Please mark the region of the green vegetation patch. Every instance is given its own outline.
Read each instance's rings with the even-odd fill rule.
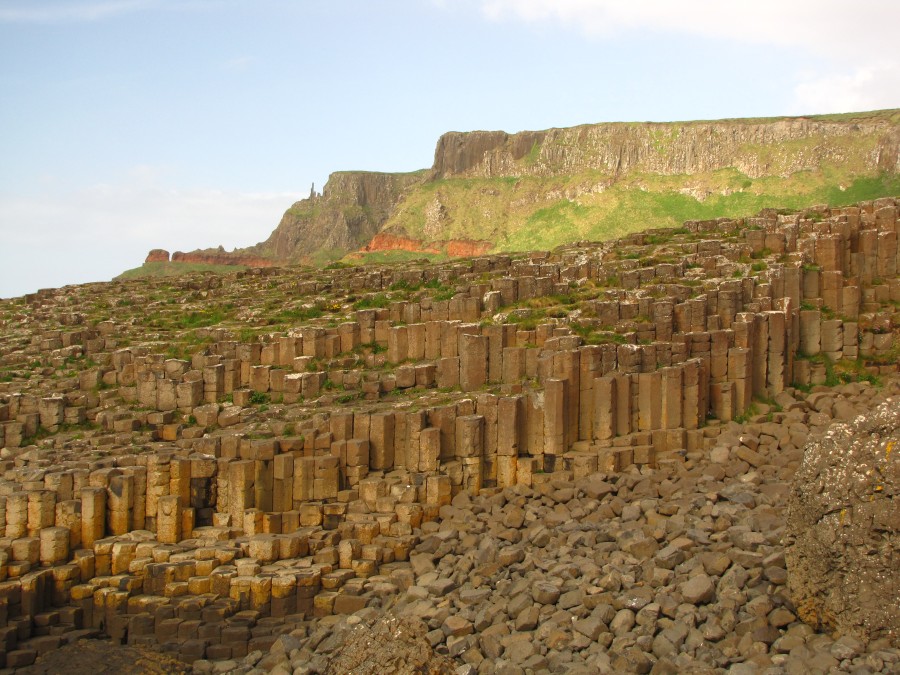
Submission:
[[[562,200],[552,205],[535,211],[522,226],[513,231],[503,246],[507,250],[525,250],[551,248],[566,243],[582,239],[583,225],[591,214],[592,208],[567,200]]]
[[[423,259],[429,262],[439,262],[447,260],[448,256],[442,253],[435,253],[415,252],[400,250],[390,250],[388,251],[360,252],[349,259],[345,259],[345,261],[357,264],[372,265],[409,262]]]
[[[321,317],[325,311],[319,304],[307,307],[306,306],[282,309],[267,316],[267,321],[269,325],[282,324],[295,324]]]

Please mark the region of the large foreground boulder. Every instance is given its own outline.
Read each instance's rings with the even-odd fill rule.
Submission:
[[[806,447],[803,461],[794,478],[787,514],[786,560],[791,593],[800,617],[815,628],[833,630],[865,639],[887,638],[896,646],[900,645],[900,399],[895,397],[850,423],[833,425],[822,438],[813,441]]]
[[[398,617],[388,613],[378,619],[373,625],[359,624],[349,632],[340,651],[328,664],[326,675],[384,675],[388,673],[400,675],[443,675],[455,672],[455,664],[447,658],[435,653],[425,635],[428,629],[421,620],[411,617]]]

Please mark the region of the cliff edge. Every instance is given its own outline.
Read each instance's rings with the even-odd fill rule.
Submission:
[[[267,240],[229,255],[225,258],[324,264],[358,250],[361,257],[386,251],[446,255],[549,248],[574,241],[607,239],[650,227],[677,227],[683,220],[737,217],[772,207],[798,209],[821,203],[841,205],[900,193],[900,109],[808,117],[661,123],[606,123],[510,134],[502,131],[448,132],[438,139],[432,168],[409,173],[338,172],[331,175],[321,195],[315,194],[292,205]]]

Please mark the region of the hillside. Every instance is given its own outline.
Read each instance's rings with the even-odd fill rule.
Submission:
[[[548,248],[581,240],[604,240],[652,227],[677,227],[683,220],[746,216],[767,208],[801,208],[824,203],[838,206],[900,193],[900,110],[888,110],[841,115],[667,123],[609,123],[509,134],[501,131],[449,132],[438,139],[432,168],[410,173],[340,172],[332,174],[324,190],[292,205],[267,240],[234,255],[251,255],[275,261],[326,264],[363,248],[352,257],[379,261],[416,252],[435,257]]]

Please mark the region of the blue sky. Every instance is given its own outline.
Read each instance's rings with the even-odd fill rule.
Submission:
[[[448,130],[503,129],[511,132],[605,121],[676,120],[834,112],[900,107],[900,48],[896,39],[900,5],[892,0],[758,0],[754,2],[707,0],[17,0],[0,0],[0,297],[16,296],[40,288],[107,279],[141,263],[151,247],[181,250],[222,245],[228,250],[265,239],[288,207],[337,170],[408,171],[430,166],[438,136]]]

